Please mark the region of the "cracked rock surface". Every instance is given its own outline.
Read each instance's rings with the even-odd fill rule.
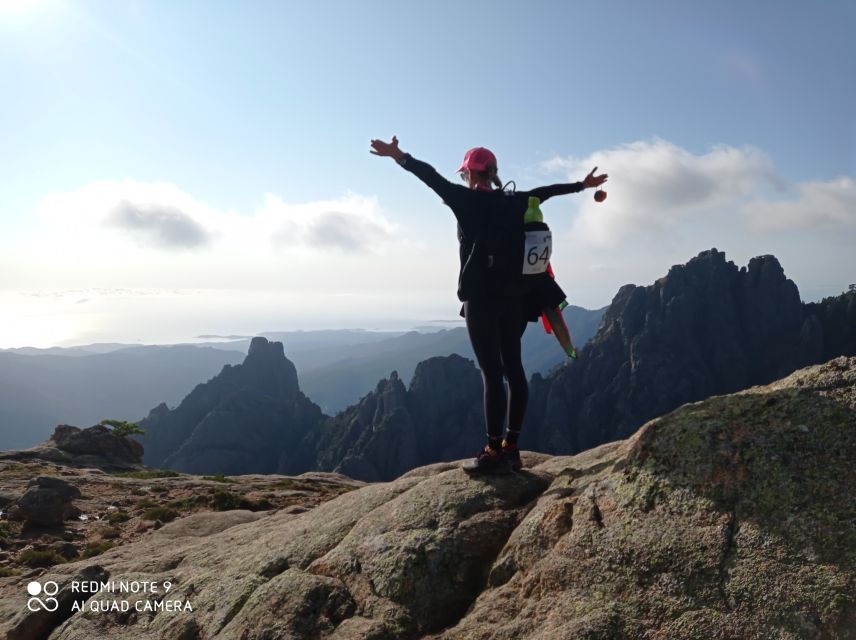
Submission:
[[[119,580],[170,580],[174,586],[168,597],[192,603],[193,612],[76,612],[43,633],[53,639],[116,638],[189,640],[206,638],[238,639],[505,639],[856,638],[856,358],[841,358],[797,372],[773,384],[688,405],[646,424],[630,438],[565,458],[524,453],[524,472],[503,477],[468,478],[454,462],[419,468],[391,482],[365,485],[304,512],[272,510],[255,519],[227,518],[230,512],[206,515],[206,522],[182,524],[184,518],[92,559],[54,566],[37,579],[58,581],[63,594],[73,577],[85,571]],[[28,618],[20,577],[0,578],[6,611],[20,610],[0,630],[25,629]]]

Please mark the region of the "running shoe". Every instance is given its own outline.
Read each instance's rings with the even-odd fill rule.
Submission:
[[[463,470],[470,474],[507,474],[511,472],[511,467],[508,460],[502,451],[494,450],[487,446],[473,459],[466,462],[462,465]]]

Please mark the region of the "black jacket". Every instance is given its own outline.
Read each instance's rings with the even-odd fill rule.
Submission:
[[[457,292],[459,300],[464,301],[480,298],[489,298],[509,294],[500,289],[491,273],[485,258],[480,252],[486,236],[498,229],[522,229],[524,216],[530,196],[538,197],[541,203],[553,196],[578,192],[584,189],[583,182],[550,185],[528,191],[514,192],[473,190],[463,185],[450,182],[428,164],[406,154],[400,164],[436,192],[453,212],[458,222],[458,232],[460,267]],[[528,294],[531,311],[528,316],[535,320],[545,306],[555,307],[565,299],[565,295],[551,277],[545,273],[537,278],[533,289]]]

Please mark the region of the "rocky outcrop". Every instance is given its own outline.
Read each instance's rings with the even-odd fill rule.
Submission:
[[[192,473],[276,473],[286,466],[281,456],[295,448],[308,432],[315,429],[322,417],[320,409],[300,393],[295,366],[284,356],[282,344],[257,337],[252,340],[247,357],[241,365],[224,367],[218,376],[196,387],[174,411],[163,405],[157,407],[140,424],[147,434],[138,437],[145,447],[145,461],[148,466],[165,467]]]
[[[17,501],[15,506],[10,515],[14,519],[23,520],[26,524],[47,527],[59,526],[70,517],[76,516],[79,512],[74,506],[72,502],[75,498],[80,498],[81,494],[78,488],[59,478],[41,476],[32,479],[27,486],[27,490]]]
[[[36,447],[20,451],[0,452],[0,460],[41,460],[70,466],[99,468],[108,471],[134,470],[142,468],[143,448],[141,444],[125,436],[118,436],[107,426],[100,424],[84,429],[68,425],[58,425],[51,438]]]
[[[319,430],[308,434],[294,460],[297,466],[284,468],[284,472],[295,473],[311,468],[338,472],[366,481],[390,480],[415,467],[440,460],[448,460],[474,454],[483,446],[484,434],[481,375],[471,361],[456,355],[428,359],[417,365],[409,390],[395,372],[359,403],[326,421]]]
[[[840,358],[769,385],[688,405],[650,422],[631,437],[570,457],[523,454],[527,466],[520,474],[470,479],[454,462],[418,468],[392,482],[364,486],[298,515],[281,510],[255,520],[239,518],[201,533],[198,527],[155,530],[138,542],[108,551],[96,559],[57,565],[37,578],[58,582],[61,600],[68,602],[72,579],[87,570],[103,572],[111,580],[169,581],[171,608],[137,613],[135,604],[153,601],[149,595],[100,594],[90,599],[130,603],[130,612],[70,612],[52,637],[68,640],[96,637],[170,640],[200,638],[376,639],[601,638],[855,638],[856,616],[856,539],[853,535],[856,450],[856,358]],[[24,628],[41,613],[29,612],[19,582],[0,582],[0,630]]]
[[[674,266],[665,277],[646,287],[630,285],[621,288],[605,314],[598,334],[585,346],[580,357],[546,379],[535,375],[531,387],[530,402],[525,429],[527,447],[554,453],[574,452],[628,436],[646,421],[683,404],[773,381],[805,365],[818,363],[835,356],[856,354],[856,292],[812,304],[802,304],[796,287],[773,256],[754,257],[747,267],[738,268],[716,249],[701,253],[687,264]]]
[[[856,351],[856,290],[852,284],[848,293],[839,296],[827,298],[818,303],[804,304],[804,322],[801,328],[801,345],[805,357],[801,365],[809,364],[820,361],[826,361],[842,354],[853,355]]]
[[[59,464],[33,458],[0,461],[0,620],[10,619],[14,612],[8,607],[7,596],[26,587],[28,579],[43,572],[45,567],[80,558],[89,558],[91,562],[107,549],[132,544],[144,538],[152,531],[159,530],[166,546],[174,538],[196,537],[202,539],[240,524],[256,521],[275,511],[291,514],[308,512],[320,504],[364,484],[337,474],[316,472],[293,477],[278,475],[210,476],[201,477],[145,468],[110,474],[95,468]],[[21,627],[32,632],[33,624]]]
[[[126,437],[121,437],[114,434],[113,430],[104,425],[98,425],[82,430],[76,427],[67,425],[59,425],[50,439],[61,450],[76,456],[96,456],[130,464],[141,464],[143,456],[143,447],[137,442]]]

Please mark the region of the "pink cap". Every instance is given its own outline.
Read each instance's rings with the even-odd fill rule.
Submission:
[[[465,157],[458,171],[468,170],[481,171],[485,171],[490,167],[497,167],[497,161],[495,155],[489,149],[482,147],[475,147],[466,152]]]

